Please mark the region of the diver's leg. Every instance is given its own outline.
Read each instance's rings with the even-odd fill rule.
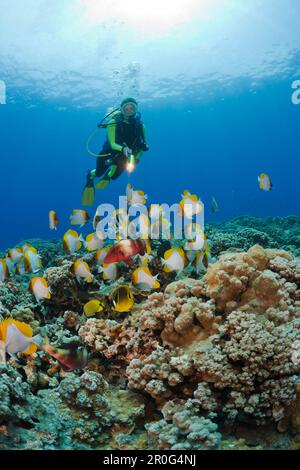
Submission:
[[[107,171],[109,164],[107,164],[107,157],[104,157],[100,155],[97,159],[96,171],[95,172],[95,177],[101,177]]]
[[[105,189],[108,185],[111,179],[113,178],[117,168],[117,165],[113,164],[107,169],[107,170],[102,177],[99,182],[95,185],[96,189]]]
[[[113,175],[111,179],[115,180],[122,174],[126,167],[127,162],[127,158],[124,155],[120,155],[116,161],[116,170]]]

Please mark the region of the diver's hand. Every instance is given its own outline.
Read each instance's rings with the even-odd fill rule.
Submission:
[[[149,148],[147,144],[146,143],[142,143],[142,149],[144,152],[149,151]]]
[[[122,151],[123,155],[127,158],[129,158],[132,153],[132,151],[129,147],[125,146],[122,149]]]

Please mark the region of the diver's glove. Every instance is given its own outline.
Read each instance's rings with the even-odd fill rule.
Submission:
[[[127,146],[123,146],[122,148],[122,152],[125,157],[128,158],[129,158],[132,153],[132,150]]]
[[[141,148],[144,152],[149,151],[149,147],[148,146],[144,141],[141,146]]]

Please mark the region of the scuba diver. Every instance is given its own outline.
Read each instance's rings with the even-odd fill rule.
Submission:
[[[96,169],[88,171],[87,179],[82,198],[82,204],[85,206],[94,205],[95,189],[105,189],[111,180],[115,180],[126,170],[131,173],[138,163],[143,152],[149,150],[146,141],[145,127],[141,120],[141,115],[138,111],[138,102],[133,98],[127,98],[122,101],[120,108],[113,111],[104,117],[97,128],[107,128],[107,140],[104,142],[103,147],[99,154],[94,154],[90,152],[88,147],[89,153],[98,157],[97,162]],[[104,122],[110,115],[111,117],[108,123],[104,125]],[[99,181],[95,186],[94,179],[100,177]]]

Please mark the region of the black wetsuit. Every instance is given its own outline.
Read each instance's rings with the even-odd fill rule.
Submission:
[[[111,119],[107,126],[107,139],[105,142],[97,160],[96,177],[100,177],[106,173],[113,166],[117,166],[111,178],[114,180],[118,178],[125,169],[128,161],[122,150],[124,146],[129,147],[136,159],[137,164],[140,156],[145,149],[146,151],[145,136],[145,128],[140,118],[140,115],[126,119],[121,112],[119,113]]]

